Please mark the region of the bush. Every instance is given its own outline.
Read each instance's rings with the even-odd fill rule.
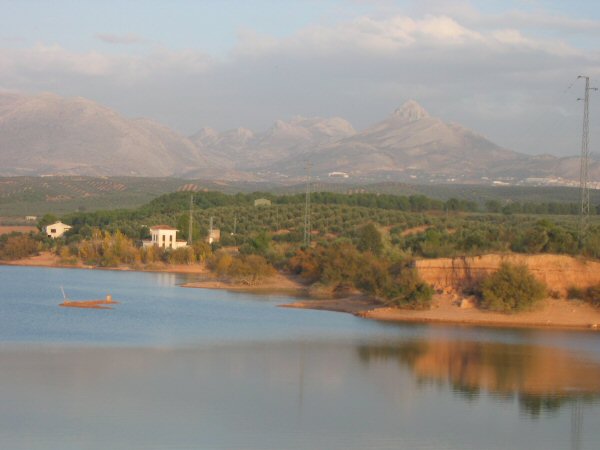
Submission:
[[[275,274],[274,268],[269,264],[265,258],[259,255],[239,255],[233,256],[225,251],[218,251],[209,259],[209,266],[219,277],[226,277],[238,282],[249,284],[254,284]]]
[[[594,285],[596,286],[591,286],[586,290],[585,295],[583,299],[585,302],[590,304],[595,307],[600,307],[600,285]]]
[[[433,292],[433,288],[429,285],[421,280],[418,274],[414,268],[402,263],[397,263],[391,269],[391,273],[394,275],[392,288],[388,293],[389,302],[391,305],[403,308],[422,310],[430,308]]]
[[[195,253],[194,248],[187,246],[170,251],[168,256],[168,260],[170,264],[194,264],[196,261],[196,257]]]
[[[0,239],[0,259],[13,260],[21,259],[38,253],[40,247],[38,242],[33,237],[29,235],[17,233],[13,233]]]
[[[570,286],[567,290],[567,299],[574,300],[583,300],[586,294],[585,290],[581,288],[573,286]]]
[[[497,271],[483,280],[481,286],[481,303],[482,307],[494,311],[509,313],[531,309],[535,304],[545,296],[546,292],[546,288],[544,284],[533,277],[529,271],[526,265],[516,265],[508,263],[503,263]]]
[[[573,286],[569,287],[567,291],[567,298],[571,300],[581,300],[595,307],[600,307],[600,284],[594,285],[587,288],[586,289]]]

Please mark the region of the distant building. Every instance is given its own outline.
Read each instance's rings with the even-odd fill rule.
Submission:
[[[349,174],[345,172],[334,171],[336,172],[332,172],[328,173],[329,178],[330,177],[349,178]]]
[[[47,236],[54,239],[60,237],[67,231],[71,229],[72,227],[66,224],[64,224],[60,221],[49,225],[45,226],[45,231]]]
[[[150,227],[151,239],[142,241],[144,247],[156,246],[166,248],[175,249],[188,246],[186,240],[177,240],[176,237],[177,229],[167,225],[157,225]]]
[[[27,216],[25,216],[25,220],[28,222],[33,222],[37,221],[37,216],[31,215]]]
[[[213,230],[209,230],[209,234],[207,237],[207,241],[210,245],[211,244],[214,242],[219,242],[220,240],[220,229],[211,229]]]
[[[261,199],[257,199],[254,201],[254,205],[255,207],[264,206],[271,206],[271,200],[263,198],[259,198]]]

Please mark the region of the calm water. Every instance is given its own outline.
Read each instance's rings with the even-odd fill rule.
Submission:
[[[280,308],[275,307],[292,299],[276,296],[258,296],[178,287],[185,279],[176,275],[9,267],[0,267],[0,449],[529,449],[597,449],[600,441],[600,333],[492,329],[442,326],[381,324],[338,313]],[[60,308],[61,284],[71,299],[103,298],[108,292],[121,303],[111,310]]]

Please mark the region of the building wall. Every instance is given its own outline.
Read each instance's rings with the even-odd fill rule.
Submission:
[[[56,223],[46,226],[45,230],[48,237],[55,238],[61,237],[66,231],[72,228],[71,226],[64,224],[61,222],[56,222]]]
[[[151,241],[143,241],[143,246],[147,247],[148,246],[154,245],[165,248],[170,248],[175,249],[187,246],[187,243],[184,241],[178,241],[176,237],[177,230],[158,229],[151,229]]]

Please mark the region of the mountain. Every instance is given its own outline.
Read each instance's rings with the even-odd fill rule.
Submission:
[[[147,119],[126,119],[110,109],[81,97],[63,98],[53,94],[45,94],[34,96],[0,93],[0,175],[29,175],[52,174],[165,176],[181,174],[193,169],[210,172],[221,165],[220,157],[197,147],[193,142],[163,125]]]
[[[240,128],[219,133],[211,129],[204,128],[190,138],[200,149],[206,149],[224,156],[233,163],[235,168],[240,170],[259,169],[296,156],[309,153],[322,146],[357,133],[349,122],[339,117],[329,118],[306,118],[298,116],[289,121],[277,120],[266,132],[256,133],[244,128]]]
[[[528,157],[502,148],[483,137],[457,124],[448,124],[438,118],[432,117],[415,100],[410,100],[384,120],[363,131],[321,147],[302,157],[310,159],[316,173],[323,173],[341,171],[354,174],[420,172],[449,175],[480,176],[489,174],[493,169],[493,165],[503,161],[513,161]],[[282,162],[281,166],[290,166],[290,162]]]
[[[114,175],[161,176],[178,176],[228,181],[297,180],[305,174],[306,161],[310,161],[313,175],[323,178],[332,172],[345,172],[354,179],[371,180],[402,180],[479,182],[485,177],[492,179],[502,178],[557,177],[579,180],[579,157],[558,158],[550,155],[531,156],[505,149],[463,126],[433,117],[414,100],[409,100],[385,119],[362,131],[357,131],[343,118],[295,117],[288,121],[278,120],[266,131],[260,132],[239,128],[222,132],[206,127],[188,138],[159,123],[146,119],[128,119],[108,108],[81,97],[65,98],[53,94],[31,95],[0,93],[0,176],[45,174],[106,176]],[[590,180],[600,179],[600,161],[589,161]]]

